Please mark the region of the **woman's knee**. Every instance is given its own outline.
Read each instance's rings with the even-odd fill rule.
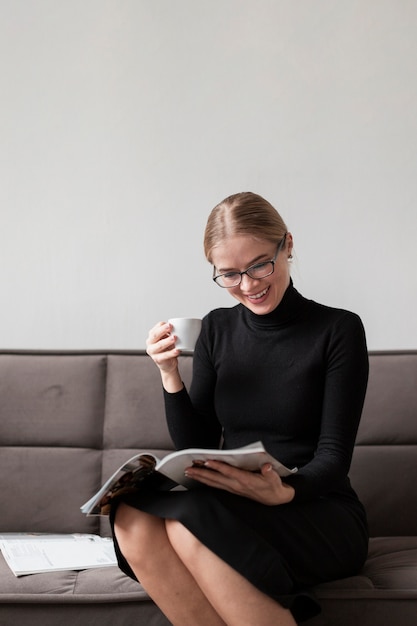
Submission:
[[[166,530],[169,540],[174,549],[180,557],[183,562],[190,562],[190,560],[197,558],[201,551],[204,548],[200,541],[180,522],[174,519],[167,519],[165,522]]]
[[[114,529],[117,536],[122,536],[130,534],[135,531],[139,511],[129,506],[122,502],[119,505],[116,511],[114,521]]]
[[[146,556],[147,550],[151,551],[160,537],[161,531],[163,532],[163,524],[162,520],[156,517],[138,510],[123,503],[121,503],[116,511],[114,523],[114,532],[120,548],[127,561]]]

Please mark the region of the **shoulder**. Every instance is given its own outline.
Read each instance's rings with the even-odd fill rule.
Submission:
[[[317,341],[322,342],[328,347],[342,344],[346,346],[350,344],[358,346],[362,350],[366,349],[366,341],[364,325],[359,315],[353,311],[338,307],[329,306],[299,295],[302,313],[299,318],[299,329],[303,328],[306,334],[311,337],[315,337]]]
[[[317,341],[322,344],[323,348],[328,359],[338,362],[351,362],[360,369],[362,364],[365,372],[368,362],[366,336],[364,326],[359,315],[352,311],[320,304],[311,301],[310,306],[312,328],[315,328],[316,337],[321,339]]]
[[[362,321],[359,315],[352,311],[319,303],[313,300],[310,300],[303,297],[305,313],[311,318],[321,320],[328,324],[338,324],[345,326],[363,327]]]
[[[239,304],[231,307],[226,307],[214,309],[204,316],[203,320],[203,325],[207,327],[221,327],[224,325],[235,324],[240,317],[242,305]]]

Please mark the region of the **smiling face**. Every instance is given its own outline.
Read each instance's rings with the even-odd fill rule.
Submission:
[[[273,311],[279,304],[290,282],[290,276],[288,258],[291,252],[293,243],[291,234],[287,233],[285,244],[277,256],[273,273],[266,277],[259,279],[255,279],[244,274],[239,285],[227,289],[233,297],[254,313],[264,315]],[[212,249],[212,260],[217,274],[233,271],[242,272],[255,264],[273,259],[275,255],[279,241],[275,245],[268,240],[245,235],[229,236],[225,241],[218,244]]]

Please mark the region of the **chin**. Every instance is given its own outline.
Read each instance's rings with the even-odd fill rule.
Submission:
[[[246,301],[244,303],[247,308],[254,313],[258,315],[266,315],[271,312],[275,309],[277,305],[271,305],[270,303],[266,303],[257,305]]]
[[[279,299],[270,289],[264,298],[259,302],[254,302],[246,298],[242,302],[246,307],[254,313],[258,315],[265,315],[274,311],[278,305],[282,298],[282,295]]]

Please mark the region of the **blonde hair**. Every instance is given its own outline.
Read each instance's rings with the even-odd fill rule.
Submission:
[[[209,216],[204,235],[204,250],[207,260],[212,263],[212,249],[233,235],[248,235],[276,243],[280,241],[287,232],[287,228],[281,216],[271,204],[261,196],[251,192],[241,192],[228,197],[214,207]]]

